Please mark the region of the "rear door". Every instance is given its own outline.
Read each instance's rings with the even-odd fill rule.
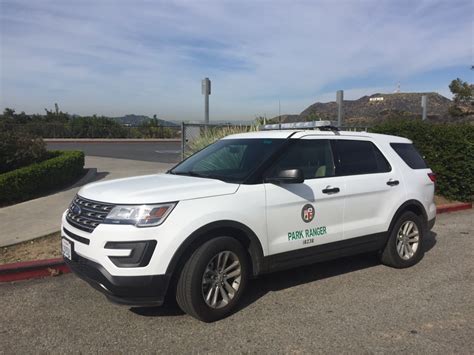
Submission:
[[[335,176],[335,168],[331,145],[329,139],[319,139],[309,136],[298,139],[294,139],[286,150],[266,173],[265,176],[270,176],[280,170],[297,168],[303,171],[305,179],[304,183],[292,184],[281,184],[265,183],[268,242],[269,254],[276,254],[296,250],[340,240],[343,235],[343,217],[344,201],[340,192],[344,190],[343,178]]]
[[[345,200],[344,209],[344,225],[343,240],[382,232],[386,232],[387,219],[389,219],[395,205],[405,193],[401,181],[401,173],[391,166],[378,147],[370,140],[354,137],[347,138],[341,137],[333,141],[333,147],[335,155],[336,175],[344,177],[346,187],[342,194]]]

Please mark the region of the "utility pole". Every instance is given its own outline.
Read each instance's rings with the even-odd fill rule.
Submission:
[[[204,112],[204,118],[205,124],[209,124],[209,96],[211,93],[211,81],[206,76],[206,78],[202,80],[202,94],[203,94],[205,98],[204,105],[205,103]]]
[[[281,122],[282,124],[281,119],[281,107],[280,98],[279,100],[279,128],[281,128]]]
[[[427,118],[427,110],[428,100],[427,95],[422,95],[421,99],[422,115],[422,120],[426,120]]]
[[[342,126],[343,116],[343,90],[338,90],[336,96],[336,101],[338,109],[337,118],[337,126],[340,127]]]

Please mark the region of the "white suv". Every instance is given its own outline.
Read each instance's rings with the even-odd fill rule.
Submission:
[[[213,321],[229,315],[236,307],[247,285],[248,279],[265,273],[358,253],[379,252],[382,263],[397,268],[409,267],[418,262],[423,254],[423,239],[435,223],[436,209],[433,201],[435,176],[407,138],[360,132],[341,132],[321,126],[320,130],[273,130],[232,135],[220,140],[195,154],[166,173],[94,183],[82,188],[62,217],[62,247],[65,260],[73,271],[115,302],[132,305],[162,305],[167,296],[175,297],[182,310],[203,321]]]

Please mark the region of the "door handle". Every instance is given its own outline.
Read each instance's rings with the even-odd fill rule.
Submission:
[[[399,181],[397,180],[389,179],[391,180],[387,181],[387,185],[392,186],[394,186],[399,185]]]
[[[333,187],[327,186],[326,188],[321,191],[326,194],[331,194],[340,192],[340,189],[337,187]]]

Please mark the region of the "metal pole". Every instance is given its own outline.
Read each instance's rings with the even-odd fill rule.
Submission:
[[[281,107],[280,98],[279,100],[279,129],[281,129],[281,122],[282,124],[281,119]]]
[[[422,95],[421,99],[422,115],[422,120],[426,120],[427,118],[427,110],[428,100],[427,95]]]
[[[183,121],[181,124],[181,160],[184,160],[185,146],[185,125]]]
[[[206,78],[202,80],[202,93],[205,97],[205,101],[204,116],[205,114],[204,120],[206,125],[209,124],[209,96],[211,93],[211,81],[206,76]]]
[[[337,126],[340,127],[342,126],[343,118],[343,90],[338,90],[336,96],[336,100],[338,109],[337,118]]]
[[[205,97],[205,123],[208,124],[209,124],[209,96],[206,92]]]

